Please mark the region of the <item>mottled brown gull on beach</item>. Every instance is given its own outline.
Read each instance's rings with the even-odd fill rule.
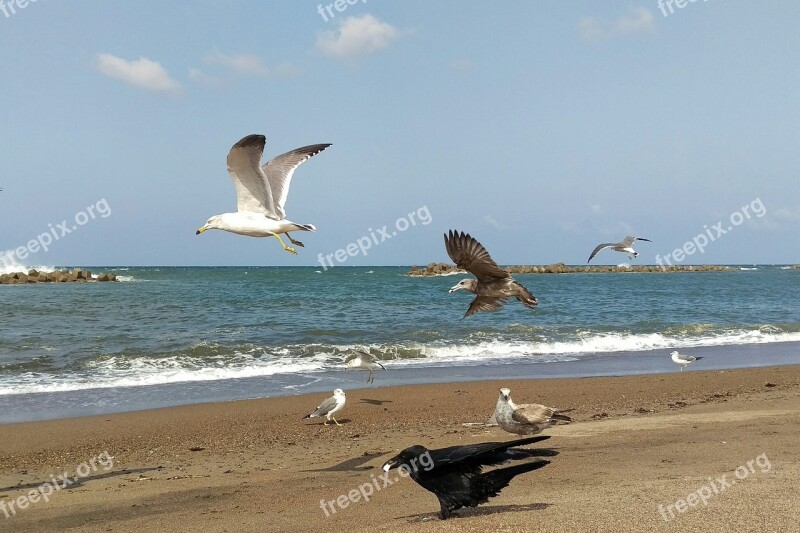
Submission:
[[[494,417],[501,428],[508,432],[520,435],[531,435],[539,433],[559,421],[568,422],[572,419],[562,413],[564,412],[553,408],[538,404],[525,404],[517,405],[512,401],[510,388],[502,388],[496,405]]]

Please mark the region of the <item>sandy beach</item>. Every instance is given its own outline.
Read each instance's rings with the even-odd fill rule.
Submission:
[[[301,418],[328,395],[320,394],[199,405],[74,419],[3,425],[0,455],[0,530],[5,531],[328,531],[766,531],[796,531],[799,510],[794,487],[800,476],[800,366],[777,367],[713,372],[685,371],[667,375],[458,383],[349,390],[340,428]],[[529,400],[572,410],[573,423],[549,429],[547,445],[560,451],[545,468],[518,477],[497,497],[477,509],[461,509],[451,520],[439,521],[437,499],[409,479],[400,479],[393,470],[389,485],[326,515],[319,501],[331,501],[379,478],[382,462],[407,446],[420,443],[430,448],[515,438],[497,428],[465,427],[463,423],[487,421],[501,386],[510,387],[518,404]],[[64,474],[81,479],[57,491],[52,480]],[[35,490],[22,509],[8,504]]]

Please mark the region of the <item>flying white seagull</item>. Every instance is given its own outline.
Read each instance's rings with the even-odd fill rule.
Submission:
[[[687,366],[692,363],[703,358],[695,356],[680,354],[677,350],[670,353],[672,361],[681,366],[681,372]]]
[[[643,241],[652,242],[650,239],[642,238],[641,237],[627,236],[624,240],[618,243],[603,243],[598,245],[592,252],[587,262],[588,263],[594,258],[597,253],[606,248],[611,248],[615,251],[620,252],[627,253],[630,259],[637,257],[639,254],[631,247],[636,240]]]
[[[323,423],[323,425],[327,425],[330,420],[333,419],[337,426],[341,426],[335,418],[334,414],[342,409],[346,402],[346,395],[342,389],[335,389],[333,392],[333,396],[325,400],[311,413],[302,418],[304,419],[313,418],[324,416],[326,419]]]
[[[367,382],[370,383],[374,382],[374,371],[380,368],[385,370],[385,367],[379,363],[374,355],[360,350],[353,350],[356,355],[354,358],[347,361],[346,366],[346,370],[357,369],[369,370],[369,374]]]
[[[264,135],[253,134],[243,138],[232,147],[227,158],[227,168],[235,186],[237,198],[237,212],[212,216],[196,233],[198,235],[209,229],[218,229],[242,235],[256,237],[265,237],[274,236],[280,243],[283,249],[293,254],[297,253],[295,249],[284,244],[280,236],[283,232],[295,246],[305,246],[301,242],[294,239],[289,235],[289,231],[315,231],[313,224],[299,224],[286,219],[285,205],[293,173],[298,166],[311,157],[326,149],[332,144],[319,144],[302,147],[280,155],[260,166],[266,139]]]

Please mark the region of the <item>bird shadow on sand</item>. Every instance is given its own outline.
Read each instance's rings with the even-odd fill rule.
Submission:
[[[381,406],[384,404],[389,403],[393,403],[393,401],[389,400],[381,400],[373,399],[361,398],[359,403],[364,403],[377,406]]]
[[[117,471],[111,471],[100,474],[84,477],[71,476],[67,478],[70,482],[64,486],[64,480],[59,477],[54,478],[61,488],[69,490],[80,487],[85,483],[89,481],[145,472],[146,472],[160,469],[157,467],[146,468],[128,469]],[[0,488],[0,493],[8,491],[13,491],[36,488],[46,484],[54,485],[53,478],[31,483],[21,484]]]
[[[310,423],[303,424],[308,427],[315,427],[320,426],[324,427],[327,426],[332,428],[339,427],[332,421],[326,424],[323,422],[318,422],[314,421]],[[340,426],[343,426],[351,422],[351,419],[342,419],[336,418]]]
[[[388,454],[390,452],[384,452],[380,451],[374,453],[366,454],[362,456],[347,460],[332,466],[326,468],[318,469],[303,470],[303,472],[336,472],[357,471],[361,471],[373,469],[375,467],[363,465],[367,462],[375,458]]]
[[[543,510],[549,507],[552,504],[544,503],[533,503],[522,505],[508,505],[488,506],[469,508],[463,508],[453,512],[448,520],[481,516],[485,516],[502,513],[523,512]],[[432,521],[441,519],[438,512],[404,516],[396,518],[399,520],[406,520],[411,523]]]

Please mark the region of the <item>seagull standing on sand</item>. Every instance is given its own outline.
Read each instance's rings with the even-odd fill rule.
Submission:
[[[681,372],[687,366],[692,363],[703,358],[694,356],[681,354],[677,351],[670,352],[670,354],[672,361],[681,366]]]
[[[322,423],[325,425],[332,419],[337,426],[341,426],[335,418],[334,414],[342,409],[346,402],[346,395],[342,389],[335,389],[333,392],[333,396],[324,401],[311,413],[302,418],[304,419],[313,418],[324,416],[327,420]]]
[[[443,520],[449,518],[452,512],[463,507],[475,507],[498,495],[511,481],[517,475],[544,467],[550,462],[546,460],[538,460],[481,473],[483,467],[504,463],[508,461],[532,457],[555,456],[558,452],[551,449],[521,449],[516,447],[541,441],[549,438],[549,436],[541,436],[506,442],[490,442],[430,450],[421,445],[408,447],[384,464],[383,469],[386,473],[393,468],[404,470],[419,485],[436,495],[440,504],[440,516]]]
[[[620,252],[627,253],[630,259],[636,258],[639,254],[631,247],[636,240],[643,241],[652,242],[650,239],[642,238],[641,237],[627,236],[624,240],[618,243],[603,243],[598,245],[592,252],[587,262],[588,263],[594,258],[597,253],[606,248],[611,248],[615,251]]]
[[[499,426],[505,431],[520,435],[534,435],[559,421],[570,422],[571,418],[554,408],[538,404],[527,404],[517,405],[512,401],[510,388],[501,388],[499,397],[497,402],[494,416]]]
[[[466,270],[474,275],[476,279],[464,279],[450,289],[450,293],[460,290],[466,290],[476,295],[463,317],[472,315],[479,311],[486,311],[498,309],[504,305],[509,297],[515,297],[524,305],[529,308],[534,308],[537,304],[536,297],[521,284],[514,280],[510,274],[498,266],[492,259],[484,247],[475,239],[468,234],[451,230],[444,237],[446,249],[449,256],[459,268]]]
[[[380,368],[385,370],[384,366],[377,362],[377,358],[373,354],[358,350],[353,350],[356,355],[354,358],[347,361],[346,366],[346,370],[357,369],[369,370],[369,374],[367,382],[372,384],[374,381],[374,371]]]
[[[235,186],[237,197],[237,212],[212,216],[196,233],[198,235],[209,229],[218,229],[242,235],[257,237],[265,237],[274,236],[280,243],[283,249],[293,254],[297,253],[295,249],[284,244],[279,234],[285,234],[292,244],[302,247],[303,243],[294,239],[289,235],[289,231],[315,231],[313,224],[299,224],[286,219],[285,205],[293,173],[300,164],[329,147],[332,144],[319,144],[302,147],[280,155],[260,166],[266,139],[264,135],[253,134],[243,138],[232,147],[227,158],[227,168]]]

